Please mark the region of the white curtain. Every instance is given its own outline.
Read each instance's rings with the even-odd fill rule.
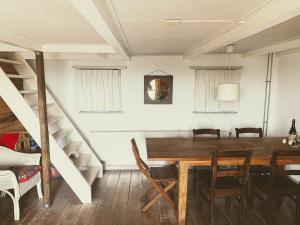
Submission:
[[[77,110],[81,112],[117,112],[121,111],[121,70],[77,70],[76,73],[75,85],[76,99]]]
[[[218,85],[224,83],[240,83],[240,70],[230,70],[230,74],[228,70],[195,70],[195,81],[194,104],[195,106],[194,111],[197,112],[209,113],[228,112],[237,112],[239,109],[239,101],[233,102],[221,102],[217,100],[217,93]]]

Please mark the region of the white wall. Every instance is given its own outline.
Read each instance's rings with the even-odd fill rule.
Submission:
[[[299,106],[300,100],[300,53],[292,53],[294,54],[283,55],[279,57],[278,62],[278,70],[276,86],[273,88],[276,88],[276,92],[273,98],[277,100],[274,102],[273,113],[274,117],[271,122],[273,126],[272,125],[273,135],[283,136],[287,135],[291,126],[291,122],[294,117],[296,120],[296,128],[298,128],[298,133],[300,133],[300,104]]]
[[[89,61],[46,61],[46,74],[47,84],[67,112],[82,131],[102,159],[109,165],[120,165],[127,166],[134,165],[129,143],[130,137],[136,136],[144,157],[145,157],[145,149],[144,136],[173,136],[190,135],[187,130],[203,127],[220,128],[226,136],[229,129],[242,126],[262,127],[266,65],[267,60],[266,56],[261,56],[243,59],[237,54],[232,59],[232,65],[243,66],[241,78],[241,89],[240,112],[236,114],[193,114],[194,72],[188,66],[222,66],[227,65],[227,55],[215,55],[213,56],[204,56],[198,59],[187,61],[178,56],[143,56],[133,57],[130,62],[112,61],[93,62]],[[122,70],[122,94],[123,114],[93,114],[79,113],[75,111],[74,86],[74,71],[71,65],[112,65],[117,66],[126,65],[128,69]],[[173,101],[173,105],[144,105],[143,92],[143,76],[157,69],[162,70],[174,76]],[[176,132],[168,130],[182,130]]]

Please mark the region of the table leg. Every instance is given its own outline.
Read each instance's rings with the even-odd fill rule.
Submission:
[[[189,167],[186,162],[179,161],[179,182],[178,199],[179,203],[178,204],[178,224],[181,225],[185,225],[186,223],[186,214],[187,202],[188,176],[188,169]]]

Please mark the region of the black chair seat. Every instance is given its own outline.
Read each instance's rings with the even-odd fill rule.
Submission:
[[[153,179],[158,180],[173,180],[171,179],[177,180],[178,176],[178,168],[174,165],[168,165],[170,166],[156,167],[150,167],[150,174]]]
[[[298,193],[299,191],[299,185],[290,178],[287,176],[281,176],[275,177],[272,183],[271,182],[271,175],[264,175],[260,176],[255,176],[253,179],[253,181],[256,187],[257,187],[264,192],[267,192],[271,184],[271,186],[272,190],[281,189],[282,189],[286,192],[288,190],[290,191],[295,190],[294,193]]]
[[[250,174],[252,175],[254,175],[259,174],[257,175],[266,174],[271,174],[271,167],[263,166],[251,166],[250,169]]]

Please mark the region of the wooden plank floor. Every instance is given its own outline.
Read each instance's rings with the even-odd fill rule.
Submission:
[[[17,222],[13,221],[13,207],[12,202],[8,197],[0,198],[0,225],[28,225],[96,225],[169,225],[176,224],[176,212],[162,201],[161,201],[153,207],[146,213],[141,212],[141,208],[143,204],[139,199],[143,192],[145,192],[150,186],[146,179],[137,171],[107,171],[102,179],[97,179],[93,187],[93,204],[81,204],[80,202],[63,180],[59,179],[53,180],[53,203],[51,209],[44,209],[42,206],[42,201],[38,200],[36,190],[32,190],[22,197],[20,202],[21,208],[21,221]],[[191,187],[189,183],[189,191],[187,225],[209,225],[209,207],[207,203],[199,204],[192,192]],[[281,210],[274,208],[272,225],[294,225],[295,203],[285,199],[284,204]],[[220,200],[217,210],[217,225],[238,225],[238,206],[235,202],[230,209],[226,209],[223,201]],[[266,210],[264,204],[260,201],[256,201],[254,209],[247,211],[247,225],[265,225],[264,216]]]

